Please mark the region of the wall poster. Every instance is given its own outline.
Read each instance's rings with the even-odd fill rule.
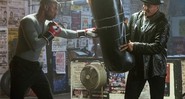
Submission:
[[[7,15],[8,17],[7,6],[7,1],[0,1],[0,27],[6,27],[7,25],[7,20],[8,22]]]
[[[27,3],[28,2],[22,1],[18,0],[20,1],[8,1],[8,13],[7,11],[8,16],[7,14],[8,20],[7,21],[8,27],[18,27],[19,25],[20,20],[27,14],[27,12],[25,8]]]
[[[8,36],[7,29],[5,28],[0,28],[0,74],[4,73],[8,68]]]
[[[185,59],[184,59],[181,61],[181,64],[182,64],[182,92],[185,95]],[[184,96],[185,97],[185,96]]]
[[[56,69],[56,73],[59,74],[66,74],[66,57],[65,52],[59,51],[55,51],[57,52],[54,52],[55,59]]]
[[[175,95],[174,84],[175,86],[174,81],[174,70],[173,72],[174,68],[174,64],[172,63],[168,63],[167,66],[167,73],[165,85],[165,95],[164,93],[165,98],[163,99],[175,99]]]
[[[17,43],[18,33],[18,28],[8,28],[8,51],[9,55],[7,56],[9,56],[9,60],[11,60],[13,57],[14,56]]]
[[[71,11],[71,29],[73,30],[77,30],[81,29],[81,12],[79,11]]]

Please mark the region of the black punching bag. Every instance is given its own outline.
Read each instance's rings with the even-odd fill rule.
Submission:
[[[131,69],[134,65],[134,61],[133,57],[130,53],[126,51],[124,52],[120,52],[119,47],[120,45],[125,43],[127,42],[126,37],[125,29],[123,24],[124,18],[123,9],[121,0],[88,0],[88,2],[90,6],[96,26],[100,40],[101,47],[103,56],[103,59],[106,67],[109,71],[119,73],[125,72]]]

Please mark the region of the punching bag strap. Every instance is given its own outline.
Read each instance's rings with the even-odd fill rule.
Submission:
[[[120,11],[117,15],[109,16],[106,17],[101,19],[96,19],[95,22],[98,23],[98,22],[111,20],[118,17],[123,16],[124,18],[124,14],[123,9],[124,11],[122,1],[120,0],[120,3],[118,8],[121,12]],[[121,25],[125,22],[119,22],[119,23],[111,25],[105,26],[100,27],[96,28],[97,30],[106,29],[113,28]]]
[[[108,26],[105,26],[97,28],[97,30],[106,29],[112,28],[122,24],[124,22],[120,22],[120,23]]]

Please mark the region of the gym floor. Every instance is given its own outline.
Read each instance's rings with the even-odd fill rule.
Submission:
[[[72,99],[70,97],[70,93],[62,93],[64,94],[60,94],[54,95],[54,99]],[[37,97],[25,97],[25,99],[37,99]],[[9,97],[5,96],[4,97],[0,97],[0,99],[9,99]]]

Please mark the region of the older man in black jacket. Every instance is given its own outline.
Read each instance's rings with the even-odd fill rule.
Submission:
[[[164,95],[165,81],[166,73],[166,69],[167,47],[167,43],[169,36],[169,26],[168,22],[163,13],[159,11],[159,6],[162,2],[159,0],[140,0],[143,1],[143,10],[135,13],[131,16],[128,26],[128,32],[127,30],[128,35],[127,39],[129,40],[128,44],[124,44],[120,46],[120,51],[124,51],[126,50],[130,52],[134,55],[136,64],[134,68],[129,71],[126,87],[125,99],[138,99],[143,88],[147,80],[149,82],[151,99],[163,99]]]

